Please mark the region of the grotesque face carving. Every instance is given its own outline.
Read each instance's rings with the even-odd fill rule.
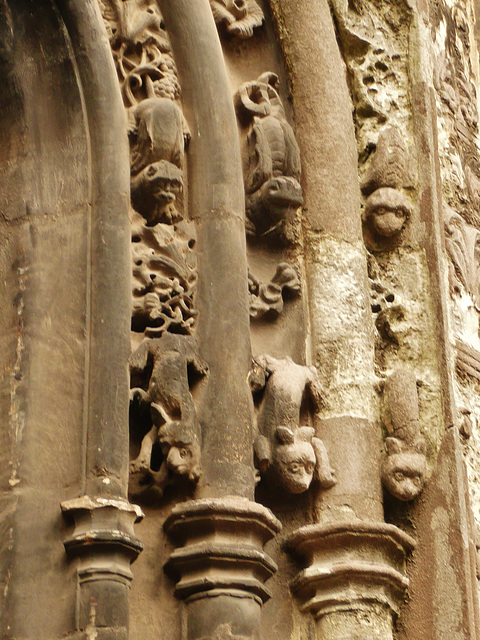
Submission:
[[[277,428],[275,436],[276,441],[272,453],[272,470],[279,484],[291,493],[298,494],[307,490],[312,481],[317,461],[315,452],[311,442],[314,434],[313,428],[307,427],[300,427],[295,430],[282,426]]]
[[[273,465],[280,484],[288,491],[294,494],[302,493],[308,489],[312,481],[315,468],[316,460],[314,449],[310,443],[303,441],[298,441],[291,444],[278,445],[274,450],[273,455]]]
[[[159,439],[167,468],[173,473],[183,476],[192,481],[198,480],[200,473],[200,448],[197,442],[188,434],[180,421],[173,421],[160,428],[159,433]]]
[[[161,223],[171,224],[179,221],[181,217],[175,206],[176,197],[182,192],[183,184],[182,171],[172,164],[163,160],[149,165],[132,180],[132,203],[134,207],[146,220],[148,225],[151,226]]]
[[[412,448],[406,448],[406,445],[400,440],[396,438],[387,438],[387,448],[388,454],[383,463],[382,468],[382,481],[386,489],[396,498],[403,501],[409,501],[416,497],[422,490],[425,482],[426,468],[425,445],[423,439],[418,440]]]
[[[278,223],[284,220],[287,221],[303,203],[303,198],[301,186],[295,178],[286,176],[271,177],[261,188],[261,200],[273,223]]]
[[[365,218],[371,230],[376,234],[386,238],[390,238],[400,233],[411,213],[411,205],[407,198],[401,192],[396,189],[384,187],[376,190],[371,194],[367,200],[365,208]]]

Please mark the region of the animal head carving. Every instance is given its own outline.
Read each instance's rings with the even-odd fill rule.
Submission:
[[[393,437],[386,438],[387,457],[384,460],[382,467],[382,481],[387,490],[396,498],[403,501],[408,501],[418,496],[422,490],[425,483],[426,469],[425,444],[424,438],[420,438],[411,446],[407,446],[403,440]]]
[[[260,194],[261,201],[271,220],[274,225],[290,218],[298,209],[303,203],[302,189],[299,183],[295,178],[287,176],[277,176],[266,181],[261,187]]]
[[[159,429],[158,437],[164,457],[166,467],[173,473],[182,476],[193,482],[197,482],[201,475],[200,462],[200,446],[185,427],[181,421],[173,421],[166,424]]]
[[[132,191],[132,202],[134,209],[142,215],[150,226],[160,223],[172,224],[179,221],[181,217],[175,206],[176,198],[183,190],[183,172],[177,167],[168,161],[162,160],[149,165],[134,178],[131,183]]]
[[[255,443],[255,451],[257,464],[261,472],[269,474],[274,482],[293,494],[298,494],[306,492],[315,478],[319,483],[324,489],[333,486],[336,482],[333,471],[330,467],[326,450],[321,440],[315,437],[315,433],[313,427],[303,426],[294,429],[284,426],[280,426],[276,429],[274,439],[271,444],[264,436],[260,436]]]
[[[404,194],[396,189],[388,187],[383,187],[373,192],[367,199],[365,207],[365,219],[372,232],[379,236],[390,238],[400,233],[405,225],[412,212],[412,206]]]

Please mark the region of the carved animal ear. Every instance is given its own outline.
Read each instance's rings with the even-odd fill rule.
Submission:
[[[387,451],[387,455],[400,454],[403,450],[403,443],[400,439],[393,437],[387,437],[385,441],[386,449]]]
[[[250,387],[252,393],[256,393],[260,391],[265,388],[268,377],[268,375],[263,365],[255,360],[253,360],[248,376],[248,383]]]
[[[425,440],[421,437],[419,437],[414,443],[414,448],[417,453],[424,455],[426,454],[426,445]]]
[[[268,468],[270,464],[271,460],[271,449],[269,440],[263,435],[258,435],[254,442],[254,452],[256,459],[258,467],[261,472],[265,472]]]
[[[311,442],[315,434],[315,431],[313,427],[307,426],[302,426],[297,430],[298,438],[303,441],[310,442]]]
[[[294,435],[293,431],[289,427],[283,426],[278,426],[275,432],[276,439],[282,444],[292,444],[294,441]]]

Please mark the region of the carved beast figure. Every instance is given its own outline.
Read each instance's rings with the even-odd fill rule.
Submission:
[[[247,232],[263,236],[276,237],[287,243],[292,240],[291,222],[294,215],[303,202],[302,190],[299,181],[301,171],[299,150],[292,128],[286,118],[284,109],[278,93],[278,75],[268,72],[263,74],[255,81],[242,84],[235,97],[237,113],[241,122],[249,127],[247,138],[248,144],[248,161],[245,178],[247,225]]]
[[[416,497],[422,490],[425,482],[426,468],[425,442],[420,432],[418,398],[415,376],[409,371],[401,369],[394,372],[385,382],[384,395],[384,402],[385,408],[383,420],[390,435],[386,440],[386,457],[383,463],[381,472],[383,485],[393,496],[403,501],[408,501]]]
[[[196,415],[194,402],[189,383],[189,368],[193,369],[197,375],[205,375],[207,368],[196,356],[193,342],[190,338],[166,333],[159,339],[146,339],[132,355],[130,365],[132,382],[131,397],[139,410],[149,410],[151,427],[142,440],[139,454],[130,464],[131,494],[137,495],[154,485],[158,492],[162,492],[165,486],[180,476],[195,483],[200,477],[200,428]],[[161,448],[163,460],[158,470],[152,468],[152,454],[156,444]]]
[[[280,360],[264,355],[255,359],[250,380],[253,393],[263,390],[257,421],[259,433],[254,446],[256,464],[261,474],[283,487],[288,492],[298,494],[307,490],[314,479],[325,489],[336,483],[333,471],[330,466],[326,449],[323,443],[315,434],[314,427],[301,425],[302,418],[311,418],[305,408],[310,403],[310,413],[320,405],[320,392],[316,369],[296,364],[289,357]]]

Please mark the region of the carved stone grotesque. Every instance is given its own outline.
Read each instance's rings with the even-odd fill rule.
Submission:
[[[251,37],[253,35],[254,29],[261,26],[264,20],[263,12],[255,0],[210,0],[210,4],[216,24],[224,26],[228,34],[244,39]]]
[[[176,103],[166,98],[157,98],[153,97],[144,100],[133,109],[131,116],[133,120],[130,130],[131,154],[131,174],[135,175],[148,165],[162,159],[180,168],[182,167],[184,154],[184,126],[183,113]]]
[[[149,227],[160,222],[173,223],[182,218],[176,207],[177,196],[183,191],[183,165],[185,138],[185,129],[181,109],[172,101],[165,98],[149,98],[140,103],[133,111],[134,123],[130,129],[132,188],[132,205],[146,220]]]
[[[409,165],[410,157],[405,141],[401,137],[399,131],[391,126],[380,132],[376,149],[363,180],[362,189],[363,193],[368,196],[365,203],[364,220],[375,241],[393,238],[401,233],[412,212],[412,205],[408,197],[404,194],[403,189],[412,187],[414,182]]]
[[[287,263],[280,263],[277,267],[276,272],[271,281],[266,283],[258,281],[250,272],[248,278],[250,303],[249,305],[250,317],[256,319],[267,317],[276,317],[283,311],[285,295],[295,296],[300,293],[301,285],[298,275],[294,267]]]
[[[288,242],[293,240],[292,220],[297,210],[303,203],[302,191],[299,181],[301,168],[299,150],[292,127],[287,121],[284,109],[278,93],[278,75],[268,72],[263,74],[255,81],[242,84],[235,97],[236,109],[241,123],[248,128],[248,156],[245,169],[245,177],[247,228],[248,233]]]
[[[280,360],[264,355],[255,359],[250,379],[253,394],[263,391],[257,418],[259,434],[255,442],[255,453],[256,463],[260,473],[293,494],[298,494],[306,491],[315,479],[322,488],[329,488],[335,484],[335,476],[330,466],[326,449],[321,439],[316,437],[314,428],[301,422],[313,419],[312,414],[320,403],[320,391],[316,369],[296,364],[289,357]]]
[[[418,398],[415,376],[407,370],[399,369],[389,376],[385,383],[384,394],[384,400],[385,410],[383,420],[389,434],[385,441],[387,454],[382,466],[382,481],[386,489],[395,497],[403,501],[413,500],[421,491],[425,483],[426,467],[425,442],[420,432]]]
[[[179,221],[183,218],[175,206],[178,195],[183,191],[183,172],[174,165],[163,160],[149,165],[131,180],[131,189],[132,205],[145,219],[149,227],[161,222],[169,225]]]
[[[133,495],[138,495],[153,487],[158,493],[162,493],[165,486],[180,477],[196,483],[200,476],[200,429],[196,415],[193,397],[191,392],[192,374],[203,377],[208,369],[196,358],[194,346],[190,338],[166,333],[159,339],[145,339],[132,355],[130,364],[132,383],[131,387],[132,410],[136,417],[134,425],[143,424],[146,432],[141,439],[140,451],[130,465],[130,490]],[[140,434],[133,433],[132,441]]]
[[[403,229],[412,212],[412,206],[407,197],[401,192],[395,189],[387,187],[382,187],[373,192],[366,200],[364,216],[366,222],[374,234],[386,238],[390,238],[399,234]]]

